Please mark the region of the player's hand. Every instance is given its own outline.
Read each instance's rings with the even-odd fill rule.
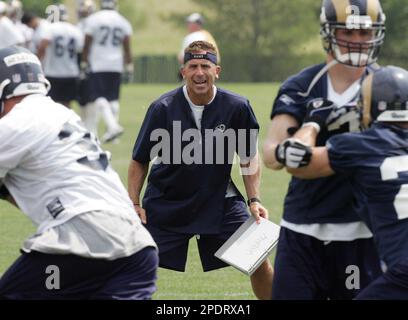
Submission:
[[[323,98],[317,98],[312,100],[307,103],[307,110],[306,115],[304,120],[304,124],[312,122],[316,123],[321,129],[325,129],[328,123],[328,119],[332,116],[333,111],[337,108],[337,105],[331,101]]]
[[[133,63],[130,63],[125,66],[124,81],[126,83],[132,83],[134,79],[134,67]]]
[[[84,80],[87,79],[89,72],[89,66],[87,62],[83,61],[80,64],[80,80]]]
[[[256,223],[260,224],[260,218],[268,219],[269,217],[268,211],[261,203],[257,202],[252,202],[249,208],[251,213],[256,220]]]
[[[143,224],[146,224],[147,222],[145,209],[144,209],[138,205],[134,204],[134,208],[136,212],[140,218]]]
[[[299,140],[295,138],[290,138],[285,140],[276,147],[275,154],[276,160],[281,163],[287,167],[293,168],[297,168],[306,166],[310,163],[312,152],[311,147],[305,144]]]

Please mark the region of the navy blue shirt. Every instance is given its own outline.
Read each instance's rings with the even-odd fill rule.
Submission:
[[[343,223],[360,221],[361,220],[353,208],[353,196],[351,189],[350,183],[345,177],[338,175],[329,177],[311,180],[304,180],[293,177],[291,180],[284,204],[284,211],[283,218],[289,222],[299,224],[324,223]],[[291,77],[283,83],[274,102],[271,119],[277,115],[282,114],[288,114],[296,119],[300,127],[306,114],[306,106],[308,101],[317,98],[327,98],[328,93],[327,82],[327,71],[315,84],[307,97],[304,97],[298,93],[306,93],[314,77],[321,71],[325,64],[320,64],[304,69],[298,74]],[[348,132],[348,126],[347,124],[338,130],[329,132],[322,132],[317,138],[317,146],[324,146],[328,138],[336,134]]]
[[[182,134],[192,129],[198,130],[190,107],[181,87],[162,96],[149,107],[135,144],[133,152],[133,160],[143,163],[147,163],[157,155],[163,159],[167,157],[159,150],[156,154],[157,141],[152,141],[152,134],[157,129],[164,129],[169,132],[170,144],[170,158],[160,164],[153,164],[148,179],[148,183],[143,200],[143,206],[146,210],[147,218],[147,223],[167,230],[184,233],[210,234],[220,232],[224,213],[224,202],[226,191],[230,178],[233,157],[236,152],[243,158],[252,158],[256,152],[256,144],[259,127],[253,111],[247,99],[231,92],[218,88],[214,100],[204,108],[201,123],[201,134],[202,140],[199,150],[190,151],[195,154],[202,153],[203,163],[195,162],[189,165],[180,158],[181,152],[186,152],[188,146],[194,138],[181,141],[181,150],[174,146],[178,139],[175,135],[179,129]],[[215,147],[221,140],[214,139],[205,130],[213,130],[218,134],[229,132],[242,137],[241,142],[245,140],[246,148],[238,148],[238,138],[230,143],[224,138],[224,146],[219,147],[224,154],[224,161],[217,163]],[[242,195],[238,193],[239,197],[244,201]],[[209,157],[212,151],[214,157]],[[207,159],[213,158],[212,162]]]
[[[349,178],[352,184],[357,204],[361,207],[365,206],[368,210],[362,211],[362,218],[373,232],[381,258],[389,267],[408,255],[408,130],[397,126],[376,123],[369,129],[360,134],[350,133],[331,138],[328,142],[328,147],[330,164],[335,172]]]

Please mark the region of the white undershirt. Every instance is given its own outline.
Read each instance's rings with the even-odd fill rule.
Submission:
[[[201,130],[201,122],[203,113],[205,106],[200,106],[193,103],[188,95],[187,88],[186,86],[183,86],[183,92],[185,97],[188,102],[195,120],[196,125],[199,130]],[[230,198],[238,195],[233,185],[230,180],[226,192],[226,198]],[[208,104],[209,104],[214,100],[217,93],[217,89],[215,85],[213,88],[214,94],[211,100]]]
[[[312,224],[296,224],[288,222],[282,219],[281,226],[282,226],[296,232],[314,237],[322,241],[330,242],[331,241],[352,241],[358,239],[364,239],[371,238],[372,234],[364,222],[340,223],[332,223],[320,224],[316,223]],[[348,103],[357,96],[357,94],[360,89],[360,82],[359,80],[353,83],[347,90],[340,94],[334,90],[330,77],[328,75],[327,80],[328,95],[327,98],[335,103],[339,106],[342,106]]]

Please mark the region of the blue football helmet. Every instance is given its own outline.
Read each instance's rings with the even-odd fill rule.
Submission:
[[[0,50],[0,90],[1,112],[3,112],[3,105],[4,101],[13,97],[14,97],[37,93],[46,95],[50,88],[50,84],[44,74],[38,57],[25,48],[16,46],[11,46]]]
[[[320,22],[321,27],[320,32],[324,48],[327,52],[332,54],[333,58],[340,63],[356,67],[360,67],[369,65],[377,61],[380,49],[384,41],[385,33],[385,22],[386,18],[381,6],[379,0],[356,0],[352,1],[344,0],[323,0],[321,9]],[[364,30],[372,32],[372,39],[362,42],[351,42],[337,38],[335,32],[340,29],[347,30]]]
[[[390,122],[408,122],[408,71],[402,68],[393,66],[387,66],[381,68],[367,76],[363,81],[362,86],[359,105],[361,106],[362,118],[363,126],[366,128],[370,126],[373,121]]]

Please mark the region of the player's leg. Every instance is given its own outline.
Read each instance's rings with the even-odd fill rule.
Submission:
[[[113,121],[109,127],[107,124],[107,130],[103,137],[102,136],[102,141],[107,142],[113,141],[123,133],[123,128],[119,124],[119,102],[121,79],[121,74],[114,72],[105,73],[103,78],[104,96],[109,103],[110,111],[109,116],[112,115],[114,120],[114,124]],[[109,119],[110,122],[112,119]]]
[[[65,79],[61,79],[61,82],[63,89],[61,87],[60,95],[59,100],[60,98],[61,103],[68,108],[71,108],[71,101],[75,100],[76,99],[78,83],[78,79],[76,78],[63,78]]]
[[[10,268],[6,272],[0,280],[0,299],[20,299],[29,300],[36,299],[40,300],[63,299],[88,299],[92,293],[96,291],[105,282],[110,271],[107,260],[88,259],[72,255],[56,255],[34,252],[22,254]]]
[[[86,128],[98,138],[98,126],[100,115],[97,107],[94,102],[95,96],[96,96],[91,89],[91,83],[90,85],[91,80],[88,75],[88,77],[84,79],[80,79],[77,88],[77,100],[80,107],[80,115],[83,122]]]
[[[111,262],[112,268],[111,276],[106,282],[90,299],[107,300],[149,300],[156,290],[156,286],[158,262],[158,254],[156,249],[152,247],[148,247],[128,257],[115,260]]]
[[[114,132],[119,131],[120,126],[118,124],[112,112],[109,101],[104,97],[99,97],[95,100],[95,104],[101,115],[105,123],[107,128],[107,132]]]
[[[408,300],[408,259],[406,259],[393,266],[364,289],[357,295],[356,300]]]
[[[91,103],[87,103],[85,106],[81,106],[81,118],[84,124],[86,129],[97,137],[98,137],[98,126],[100,115],[100,114],[97,107],[92,101]]]
[[[117,122],[118,123],[119,123],[120,117],[119,112],[120,114],[120,107],[119,100],[113,100],[115,101],[110,101],[111,109],[114,116]],[[116,144],[120,142],[119,138],[117,138],[112,140],[112,143]]]
[[[75,100],[77,93],[77,78],[59,78],[49,77],[48,79],[51,85],[51,88],[48,94],[54,101],[64,105],[68,108],[70,108],[70,104],[72,100]]]
[[[330,299],[350,300],[354,298],[365,288],[376,279],[382,275],[380,260],[373,239],[359,239],[352,241],[332,242],[326,246],[329,259],[332,264],[330,268],[333,272],[330,276]]]
[[[123,128],[119,125],[114,116],[112,112],[111,107],[109,100],[112,95],[116,95],[116,90],[117,84],[111,83],[112,78],[109,73],[90,73],[90,91],[91,101],[94,101],[95,106],[97,110],[102,116],[106,125],[107,129],[106,134],[101,138],[102,142],[109,142],[119,136],[123,133]]]
[[[119,122],[119,118],[120,108],[119,100],[113,100],[115,101],[110,101],[112,113],[113,113],[117,122]]]
[[[272,286],[272,300],[314,300],[327,299],[328,295],[328,285],[325,258],[324,243],[318,239],[302,234],[295,232],[284,227],[281,228],[274,267],[274,274]]]

